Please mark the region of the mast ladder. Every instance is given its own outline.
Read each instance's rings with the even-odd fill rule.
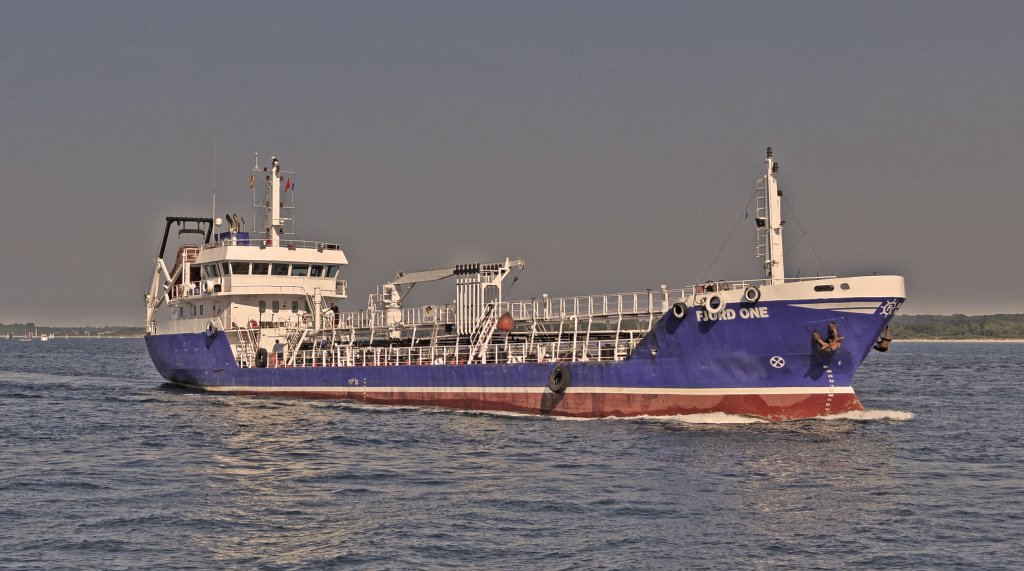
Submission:
[[[768,200],[767,191],[767,181],[763,178],[756,180],[755,191],[755,222],[757,223],[756,242],[756,257],[763,258],[767,255],[768,247],[768,232],[766,227],[761,225],[766,223],[761,221],[767,221]]]

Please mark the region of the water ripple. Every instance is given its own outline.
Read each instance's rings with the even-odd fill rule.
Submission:
[[[195,393],[163,383],[153,370],[140,340],[62,341],[24,345],[0,355],[0,489],[0,567],[24,569],[245,568],[469,568],[619,569],[628,568],[1019,568],[1024,537],[1024,435],[1012,403],[1023,390],[1014,375],[1024,364],[1019,346],[895,345],[890,354],[869,357],[856,383],[868,410],[782,424],[723,414],[569,421],[536,416]]]

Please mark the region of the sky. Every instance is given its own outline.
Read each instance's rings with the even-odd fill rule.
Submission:
[[[616,292],[760,276],[752,220],[743,220],[768,145],[774,148],[785,198],[786,263],[789,276],[899,274],[906,277],[908,297],[902,313],[1024,313],[1021,148],[1024,82],[1024,2],[411,2],[8,2],[0,27],[0,154],[3,222],[0,227],[0,323],[140,325],[144,322],[144,302],[166,215],[208,216],[215,177],[219,215],[235,211],[253,220],[248,179],[255,153],[278,156],[284,169],[296,171],[296,238],[339,242],[349,257],[347,310],[365,307],[367,293],[397,272],[522,256],[527,266],[506,299]],[[451,301],[455,285],[443,282],[415,293],[418,304]]]

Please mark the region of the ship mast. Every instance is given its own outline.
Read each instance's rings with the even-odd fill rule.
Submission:
[[[281,217],[280,208],[281,176],[279,162],[276,157],[271,157],[271,181],[269,203],[270,201],[269,217],[267,225],[267,238],[273,246],[280,246],[280,236],[284,234],[284,222]]]
[[[759,254],[764,256],[764,264],[765,276],[767,283],[772,285],[785,283],[785,276],[782,231],[784,223],[781,217],[781,193],[778,188],[777,175],[779,171],[779,164],[774,160],[771,147],[767,147],[766,156],[766,173],[759,182],[758,187],[764,193],[762,199],[757,220]]]
[[[280,246],[282,238],[287,234],[285,224],[292,218],[282,217],[281,209],[290,207],[283,204],[281,199],[283,174],[277,157],[271,157],[271,168],[259,167],[259,158],[256,154],[256,165],[253,169],[253,181],[257,175],[265,176],[267,182],[265,199],[263,204],[255,203],[256,207],[264,208],[266,212],[265,228],[266,246]]]

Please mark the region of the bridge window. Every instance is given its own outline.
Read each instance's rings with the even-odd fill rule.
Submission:
[[[309,264],[294,264],[292,267],[292,271],[291,275],[298,277],[303,277],[307,276],[309,268]]]
[[[310,277],[322,277],[324,274],[324,265],[312,265],[310,268]]]
[[[221,265],[223,271],[223,275],[227,276],[230,272],[230,264],[227,262],[222,262]]]
[[[327,273],[326,276],[330,278],[334,278],[337,274],[339,269],[339,265],[329,265],[326,269]]]
[[[249,262],[231,262],[232,273],[235,275],[249,275]]]
[[[203,270],[206,278],[210,278],[219,277],[219,272],[216,264],[206,264],[203,266]]]
[[[269,272],[269,263],[253,262],[252,265],[252,275],[267,275]]]
[[[288,264],[284,264],[274,263],[271,268],[271,275],[278,276],[287,276],[289,267]]]

